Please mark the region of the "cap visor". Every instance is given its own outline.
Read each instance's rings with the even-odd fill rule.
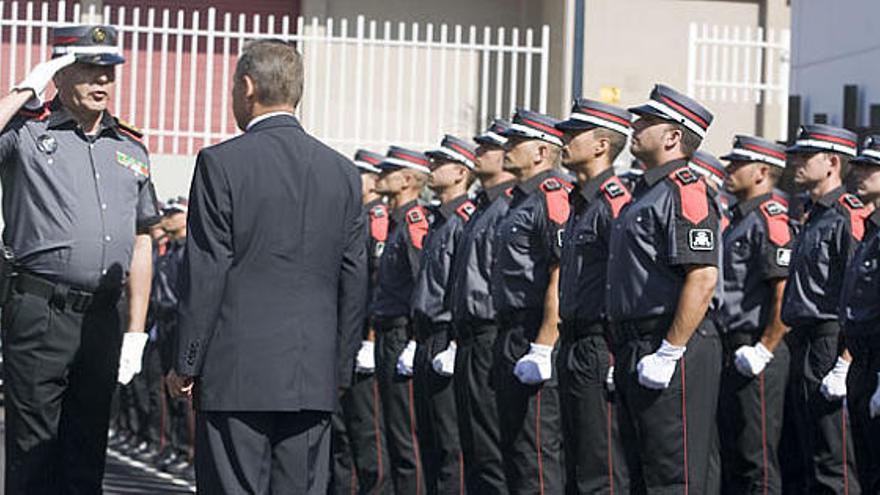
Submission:
[[[660,118],[666,120],[671,120],[667,115],[661,112],[655,108],[646,104],[640,105],[640,106],[628,108],[628,111],[636,115],[641,117],[648,116],[652,116]]]
[[[125,59],[123,56],[116,54],[83,54],[76,57],[77,62],[93,65],[106,66],[117,65],[125,63]]]
[[[564,131],[578,131],[594,129],[600,126],[582,121],[574,119],[569,119],[556,124],[555,127],[556,129]]]
[[[754,161],[758,161],[753,158],[748,157],[734,153],[730,153],[719,157],[720,160],[735,162]]]
[[[796,145],[791,146],[786,149],[786,154],[797,154],[816,153],[830,150],[815,147],[811,146],[805,146],[794,144]]]
[[[880,167],[880,160],[870,157],[862,155],[851,159],[849,163],[852,165],[873,166]]]
[[[479,144],[484,145],[503,147],[503,143],[500,141],[487,135],[478,135],[473,137],[473,141]]]

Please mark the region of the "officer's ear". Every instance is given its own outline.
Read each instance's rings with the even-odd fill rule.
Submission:
[[[244,95],[248,100],[252,101],[256,100],[256,85],[252,77],[245,73],[242,77],[242,88],[244,92]]]
[[[840,156],[834,153],[823,153],[828,166],[828,176],[838,175],[842,177],[842,164]]]
[[[664,133],[664,144],[666,148],[670,150],[673,149],[682,142],[683,136],[683,130],[677,126],[666,124],[666,133]]]

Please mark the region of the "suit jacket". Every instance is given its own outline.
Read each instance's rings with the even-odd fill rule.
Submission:
[[[258,122],[244,134],[199,152],[190,194],[187,247],[181,272],[180,328],[177,338],[176,371],[196,378],[197,406],[203,411],[332,411],[337,403],[338,372],[337,359],[350,363],[360,341],[366,301],[367,268],[359,173],[348,160],[306,133],[293,116],[280,115]]]

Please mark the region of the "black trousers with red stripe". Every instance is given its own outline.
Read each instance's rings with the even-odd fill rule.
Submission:
[[[450,324],[421,324],[417,326],[418,345],[414,361],[414,378],[418,436],[422,457],[422,463],[425,469],[425,481],[428,494],[463,494],[465,490],[464,469],[463,460],[459,437],[453,381],[455,377],[445,377],[438,374],[433,370],[432,361],[435,356],[446,349],[450,341]]]
[[[394,487],[395,493],[403,494],[422,495],[426,493],[424,472],[422,467],[420,449],[417,434],[413,378],[399,375],[396,370],[397,359],[405,347],[412,334],[409,328],[409,322],[402,318],[396,318],[389,323],[381,322],[376,323],[377,336],[376,367],[385,425],[386,437],[391,465],[390,472]]]
[[[343,391],[340,397],[340,405],[332,416],[331,451],[332,459],[330,493],[338,495],[371,494],[393,494],[391,478],[389,474],[390,464],[385,437],[378,382],[375,375],[355,374],[351,387]]]
[[[877,334],[871,338],[847,338],[848,347],[853,355],[853,360],[848,375],[848,406],[851,416],[851,424],[860,483],[865,493],[880,493],[880,417],[870,418],[869,403],[878,386],[878,373],[880,373],[880,324],[876,324],[872,330]]]
[[[618,425],[619,408],[616,393],[609,391],[606,381],[609,367],[613,365],[613,355],[607,343],[603,325],[597,325],[598,332],[578,338],[576,334],[587,329],[574,328],[564,325],[562,343],[559,350],[557,365],[562,412],[567,479],[567,492],[571,494],[629,494],[628,468]]]
[[[734,367],[734,353],[742,345],[754,345],[760,336],[747,333],[731,333],[724,336],[724,365],[718,415],[722,443],[723,491],[724,495],[767,494],[782,494],[782,481],[779,462],[779,445],[782,429],[785,389],[788,380],[790,357],[786,343],[782,341],[774,351],[774,357],[761,374],[755,377],[745,377]]]
[[[460,439],[464,459],[467,492],[471,494],[501,495],[507,493],[506,478],[504,472],[496,392],[497,387],[492,374],[494,359],[494,345],[499,331],[496,323],[488,321],[457,321],[455,328],[458,341],[458,349],[456,355],[454,388],[456,392],[456,404]]]
[[[679,361],[668,388],[661,390],[648,389],[638,382],[637,365],[641,358],[657,351],[672,321],[668,316],[618,324],[615,329],[616,337],[620,343],[616,350],[615,383],[621,396],[624,413],[621,417],[621,429],[628,455],[636,453],[639,457],[637,465],[630,472],[633,493],[668,494],[717,494],[720,490],[717,469],[719,461],[716,415],[720,385],[722,345],[714,324],[708,318],[702,322],[688,343],[684,357]]]
[[[833,321],[814,326],[793,328],[786,337],[791,354],[790,380],[787,391],[782,453],[784,493],[834,493],[852,495],[861,493],[857,477],[853,445],[848,416],[841,400],[829,401],[820,392],[821,381],[834,366],[841,350],[841,341],[838,321]]]
[[[565,478],[561,412],[557,374],[554,369],[552,378],[540,385],[526,385],[521,383],[513,373],[516,362],[529,351],[529,345],[535,338],[543,317],[540,312],[531,314],[505,315],[508,319],[501,321],[500,333],[496,341],[494,371],[498,386],[497,403],[499,410],[501,445],[508,490],[512,494],[564,494]],[[554,350],[553,362],[557,361]]]

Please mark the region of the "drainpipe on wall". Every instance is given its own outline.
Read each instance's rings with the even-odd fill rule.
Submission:
[[[572,100],[583,97],[583,82],[584,48],[585,0],[575,0],[574,11],[573,45],[572,74]]]

